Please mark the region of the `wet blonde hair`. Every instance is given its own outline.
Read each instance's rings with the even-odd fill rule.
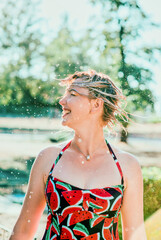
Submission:
[[[94,70],[90,70],[86,71],[80,72],[77,71],[73,74],[70,75],[64,79],[59,79],[60,83],[58,84],[62,86],[67,85],[73,85],[81,87],[87,88],[89,92],[88,98],[91,99],[102,98],[104,102],[103,107],[103,112],[102,119],[103,123],[109,127],[111,129],[113,129],[113,127],[117,122],[123,128],[124,128],[122,124],[118,119],[125,121],[129,120],[128,114],[127,113],[121,105],[122,105],[122,103],[126,104],[126,99],[122,92],[113,82],[108,75],[106,75],[102,73],[98,73]],[[82,81],[75,81],[76,79],[80,79]]]

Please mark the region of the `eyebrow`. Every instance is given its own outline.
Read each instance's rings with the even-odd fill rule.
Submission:
[[[74,89],[72,87],[71,89],[67,89],[68,92],[74,91],[78,92]]]
[[[68,92],[70,92],[74,91],[81,95],[76,89],[70,88],[72,89],[67,89]]]
[[[87,97],[88,95],[81,93],[79,93],[76,89],[72,88],[68,88],[65,90],[69,92],[74,91],[80,95],[85,96]]]

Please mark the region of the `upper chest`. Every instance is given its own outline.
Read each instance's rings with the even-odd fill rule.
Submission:
[[[116,185],[121,184],[121,176],[117,166],[116,163],[111,155],[112,154],[103,153],[96,157],[88,161],[81,155],[71,153],[67,151],[63,153],[61,157],[57,159],[57,164],[55,164],[52,174],[55,177],[75,186],[82,188],[104,188],[104,187]]]

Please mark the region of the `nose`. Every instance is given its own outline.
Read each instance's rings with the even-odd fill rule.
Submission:
[[[60,106],[61,105],[64,105],[66,100],[65,101],[66,97],[67,96],[62,96],[59,101]]]

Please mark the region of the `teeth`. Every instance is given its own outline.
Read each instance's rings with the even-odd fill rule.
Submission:
[[[63,114],[66,114],[72,112],[68,110],[63,110]]]

